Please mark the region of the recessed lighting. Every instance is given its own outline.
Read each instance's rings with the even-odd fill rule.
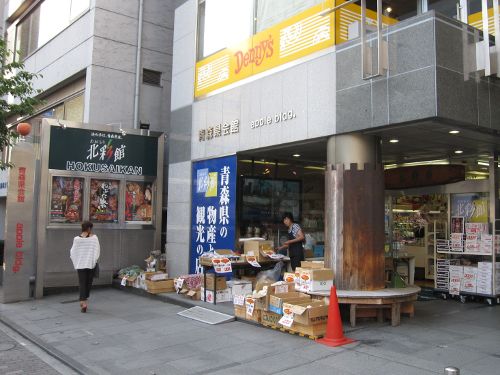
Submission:
[[[458,134],[461,132],[457,130],[452,130],[448,132],[450,133],[448,134]]]
[[[461,154],[464,152],[461,150],[455,150],[454,153],[457,154]]]
[[[300,154],[293,154],[292,156],[297,158],[301,156]]]
[[[390,139],[389,142],[392,143],[397,143],[400,141],[397,139]]]

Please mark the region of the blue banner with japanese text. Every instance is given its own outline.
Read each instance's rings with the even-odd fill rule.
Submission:
[[[200,273],[202,270],[199,264],[199,257],[202,253],[222,249],[229,249],[234,250],[236,225],[236,200],[237,162],[236,155],[195,162],[192,167],[192,203],[190,273]]]

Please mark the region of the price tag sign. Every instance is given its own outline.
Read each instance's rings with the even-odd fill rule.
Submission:
[[[233,303],[234,305],[243,306],[245,305],[245,299],[244,295],[234,295],[233,298]]]
[[[249,316],[253,316],[253,312],[255,307],[255,300],[252,298],[247,298],[245,302],[246,306],[246,312]]]
[[[284,326],[284,327],[291,328],[292,324],[293,326],[294,315],[291,309],[284,309],[283,311],[284,315],[283,316],[279,321],[278,323]]]
[[[232,265],[230,259],[226,257],[222,257],[224,258],[213,258],[212,260],[212,264],[216,273],[231,273],[232,271]]]
[[[250,264],[254,267],[260,268],[261,266],[257,261],[255,256],[247,256],[246,258],[249,264]]]
[[[126,286],[127,282],[127,278],[126,276],[122,278],[121,282],[121,286]]]
[[[184,283],[184,279],[180,278],[176,279],[175,283],[175,287],[177,291],[180,291],[182,288]]]

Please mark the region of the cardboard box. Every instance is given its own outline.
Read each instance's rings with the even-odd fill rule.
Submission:
[[[231,292],[229,288],[225,288],[227,289],[217,290],[216,293],[216,299],[217,303],[227,302],[232,301],[232,297]],[[206,301],[205,301],[205,297],[204,288],[202,287],[200,293],[201,291],[201,295],[200,297],[201,301],[207,302],[213,304],[214,302],[214,291],[208,290],[207,288],[206,295]]]
[[[254,290],[256,286],[256,276],[241,276],[240,279],[243,280],[250,281],[252,284],[252,290]]]
[[[292,292],[295,292],[295,283],[278,282],[276,283],[267,285],[267,292],[265,296],[256,299],[256,308],[260,310],[269,311],[269,304],[271,295],[276,294]]]
[[[302,292],[310,292],[325,291],[329,291],[333,284],[333,270],[328,268],[316,269],[306,269],[302,268],[300,272],[300,286],[299,290]]]
[[[324,268],[324,261],[301,261],[301,268],[314,269],[319,269]]]
[[[261,311],[261,324],[268,326],[275,327],[279,327],[278,323],[282,316],[283,315],[278,314],[268,311]]]
[[[477,267],[464,266],[463,269],[462,281],[461,282],[460,291],[464,292],[475,293],[476,293],[477,283],[477,274],[478,270]]]
[[[290,310],[294,315],[294,322],[299,324],[308,325],[322,324],[326,324],[328,319],[328,305],[323,302],[316,300],[312,300],[305,303],[283,303],[283,311]]]
[[[250,314],[246,313],[246,320],[253,321],[259,323],[261,322],[261,310],[254,309],[252,315],[248,315]]]
[[[146,289],[149,293],[156,294],[160,293],[173,292],[175,291],[174,280],[172,279],[168,279],[166,280],[156,281],[146,280]]]
[[[256,257],[257,261],[261,261],[267,258],[261,251],[270,250],[274,249],[274,241],[258,240],[250,240],[244,242],[244,255],[253,255]]]
[[[314,256],[314,254],[313,249],[304,249],[304,257],[307,258],[313,258]]]
[[[234,314],[236,318],[245,319],[246,319],[246,307],[244,306],[234,305]]]
[[[298,292],[290,292],[286,293],[276,294],[270,296],[269,305],[269,311],[279,314],[283,314],[283,303],[303,303],[307,302],[311,300],[310,296],[306,294]]]
[[[227,285],[225,277],[221,276],[217,276],[216,278],[214,274],[206,274],[206,284],[207,290],[211,290],[211,291],[215,290],[214,287],[216,287],[216,290],[222,290],[227,288]]]
[[[168,274],[166,273],[160,272],[157,272],[153,273],[149,273],[149,275],[146,275],[146,279],[148,280],[155,281],[160,281],[169,279]]]
[[[232,295],[244,295],[251,294],[253,290],[251,281],[234,279],[233,281],[227,282],[228,286],[231,288]]]
[[[326,331],[327,324],[302,325],[303,324],[296,323],[294,322],[291,327],[291,330],[298,333],[306,335],[313,336],[321,337],[325,335]]]

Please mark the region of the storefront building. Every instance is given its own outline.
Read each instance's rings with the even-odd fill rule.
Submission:
[[[92,130],[121,137],[122,133],[146,136],[153,134],[166,145],[165,138],[160,133],[168,134],[170,112],[168,106],[171,91],[172,49],[174,10],[184,0],[112,2],[104,0],[1,0],[0,27],[10,50],[17,51],[9,57],[24,64],[26,70],[40,75],[33,82],[35,89],[41,90],[42,103],[31,118],[8,118],[9,126],[15,128],[18,122],[30,122],[34,130],[25,143],[33,143],[35,150],[45,155],[49,153],[48,144],[39,146],[40,124],[43,119],[52,119],[66,125],[68,130],[72,127],[80,128],[78,135],[86,143]],[[161,225],[166,219],[166,193],[161,186],[167,185],[156,178],[168,175],[166,170],[158,172],[148,160],[147,167],[154,168],[154,173],[131,174],[95,168],[75,176],[61,164],[49,171],[63,171],[53,185],[63,188],[72,184],[82,188],[81,194],[85,197],[78,220],[89,219],[99,222],[106,217],[93,217],[87,204],[93,179],[109,179],[120,182],[118,189],[113,182],[110,189],[118,192],[118,217],[96,226],[96,232],[111,250],[104,255],[104,274],[99,283],[110,283],[112,274],[121,267],[133,263],[141,264],[151,251],[161,249],[165,241],[165,230],[161,231]],[[47,231],[46,237],[39,239],[38,248],[44,255],[25,262],[25,269],[30,275],[37,297],[41,297],[43,288],[75,287],[78,280],[70,269],[68,252],[79,225],[76,221],[66,223],[65,214],[57,219],[59,208],[53,207],[51,217],[47,217],[49,208],[41,213],[42,217],[32,221]],[[140,191],[137,197],[144,197],[149,184],[154,180],[153,202],[155,213],[153,223],[129,224],[129,212],[125,208],[125,190]],[[7,239],[4,221],[15,218],[12,211],[6,210],[9,201],[7,186],[11,178],[7,171],[0,179],[0,240]],[[16,250],[15,245],[0,253],[0,263],[4,272],[0,271],[0,295],[4,290],[9,265],[8,252]],[[20,284],[19,300],[26,298],[29,283],[24,280]],[[126,155],[132,157],[134,147],[124,142]],[[145,226],[146,230],[126,232],[135,225]],[[39,198],[46,203],[52,190],[50,189]],[[118,142],[119,138],[100,138],[99,145],[106,139]],[[153,157],[155,165],[167,167],[165,158],[160,165]],[[36,172],[46,174],[48,165]],[[2,155],[5,161],[10,157],[7,152]],[[159,152],[157,147],[150,147],[151,152]],[[9,299],[16,294],[11,289]],[[157,237],[157,229],[161,235],[161,241]],[[123,233],[136,233],[129,237]],[[156,213],[158,203],[161,212]],[[44,133],[45,140],[51,138]]]
[[[161,243],[161,216],[164,133],[132,131],[111,132],[105,127],[89,126],[57,120],[44,119],[35,124],[31,135],[22,139],[12,147],[9,161],[15,165],[9,171],[6,203],[7,209],[5,228],[6,238],[1,280],[0,299],[2,303],[24,300],[34,296],[41,297],[47,288],[58,288],[77,284],[77,277],[68,254],[74,237],[80,230],[80,224],[86,220],[92,221],[101,245],[100,274],[95,284],[110,284],[115,271],[130,264],[140,264],[150,251],[159,248]]]
[[[283,242],[282,212],[291,211],[309,236],[306,244],[310,257],[324,255],[326,264],[334,269],[337,285],[347,289],[376,289],[384,286],[384,255],[410,256],[414,250],[417,278],[435,280],[438,261],[448,256],[445,250],[436,256],[436,239],[451,240],[450,225],[453,218],[463,218],[463,233],[481,226],[465,225],[483,222],[483,235],[494,235],[498,201],[497,179],[500,84],[497,77],[494,35],[498,32],[498,6],[482,9],[482,1],[379,1],[380,33],[377,27],[377,1],[366,1],[366,28],[362,22],[364,2],[324,1],[256,1],[227,2],[189,0],[177,10],[175,19],[168,190],[167,259],[172,276],[196,270],[196,259],[202,252],[221,247],[237,249],[239,238],[257,236],[274,240],[276,246]],[[494,274],[495,254],[472,256],[471,264],[490,262]],[[489,28],[490,42],[484,44],[481,29]],[[231,171],[227,189],[223,185],[227,171]],[[224,209],[223,196],[235,208]],[[491,21],[482,22],[485,14]]]

